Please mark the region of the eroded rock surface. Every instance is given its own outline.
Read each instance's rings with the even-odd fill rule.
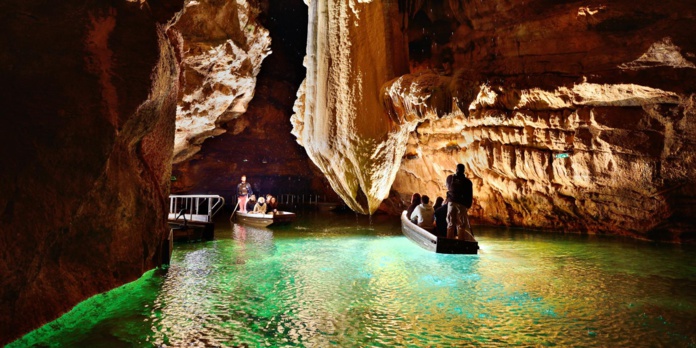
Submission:
[[[580,2],[551,3],[547,1],[512,2],[502,1],[477,2],[453,1],[442,3],[425,1],[411,6],[409,28],[411,74],[397,78],[384,86],[383,94],[394,121],[403,125],[420,124],[411,135],[404,160],[393,186],[405,198],[413,192],[444,196],[444,180],[458,162],[465,163],[475,186],[476,201],[471,214],[483,222],[540,228],[625,234],[641,238],[688,241],[694,239],[691,218],[695,211],[695,112],[696,42],[689,38],[695,21],[692,5],[676,1],[658,4],[644,1],[618,1],[607,4]]]
[[[290,133],[291,129],[290,119],[297,90],[305,75],[305,70],[302,65],[307,37],[307,8],[302,0],[270,1],[263,9],[258,18],[259,24],[268,29],[273,39],[271,48],[273,53],[265,59],[257,78],[256,89],[247,111],[239,117],[221,123],[220,127],[225,133],[209,138],[203,143],[199,152],[173,166],[173,175],[177,178],[172,184],[172,193],[207,193],[224,195],[231,211],[235,204],[234,190],[242,174],[246,175],[256,192],[275,194],[309,194],[325,196],[328,201],[338,200],[321,173],[309,160],[304,150]]]
[[[174,163],[188,159],[199,150],[204,139],[225,133],[222,124],[246,112],[248,104],[253,97],[257,76],[264,58],[271,53],[270,48],[271,39],[267,30],[258,23],[257,18],[260,10],[255,3],[248,1],[187,0],[185,8],[177,22],[170,31],[170,37],[180,47],[181,65],[181,89],[177,111]]]
[[[694,96],[632,85],[606,85],[580,83],[571,88],[559,88],[555,91],[507,89],[482,85],[476,98],[465,113],[455,106],[453,110],[443,112],[439,109],[423,107],[410,115],[426,120],[412,135],[404,161],[393,188],[402,193],[418,192],[444,196],[446,175],[451,174],[456,163],[465,163],[475,185],[476,201],[472,214],[483,222],[533,227],[627,234],[644,237],[646,232],[662,227],[672,229],[664,238],[679,239],[678,219],[668,226],[661,226],[673,218],[684,217],[692,210],[683,194],[689,192],[688,185],[694,181],[694,144],[690,139],[694,134]],[[399,95],[391,95],[394,99],[405,103]]]
[[[694,213],[694,179],[693,110],[696,70],[696,44],[690,34],[696,21],[692,5],[683,2],[615,1],[611,3],[570,1],[428,1],[400,1],[397,15],[385,1],[346,2],[310,1],[310,29],[306,60],[307,78],[297,95],[294,133],[338,193],[357,212],[370,213],[388,193],[386,189],[395,177],[393,188],[405,198],[414,192],[444,195],[444,179],[458,162],[466,163],[477,187],[477,202],[472,213],[484,222],[532,227],[616,233],[654,239],[687,240],[694,238],[688,216]],[[388,120],[380,113],[374,99],[375,83],[397,72],[400,61],[394,58],[405,42],[408,46],[410,74],[399,76],[379,87]],[[384,209],[396,204],[392,194]],[[390,23],[382,16],[391,12]]]
[[[6,87],[0,95],[3,108],[3,125],[0,129],[0,297],[0,346],[57,317],[82,300],[138,278],[143,272],[156,266],[161,258],[161,244],[167,230],[166,217],[176,107],[178,68],[174,52],[165,36],[165,24],[182,6],[175,1],[160,1],[152,4],[125,1],[104,3],[99,1],[47,3],[9,0],[1,3],[0,40],[4,52],[0,55],[0,76]]]
[[[310,158],[326,176],[333,188],[354,211],[367,214],[374,212],[388,193],[400,164],[400,159],[404,151],[409,130],[404,127],[397,127],[383,109],[379,90],[383,83],[406,71],[405,52],[398,43],[403,43],[403,36],[394,37],[400,18],[396,4],[392,2],[373,1],[314,0],[309,3],[309,27],[306,59],[307,77],[299,91],[292,122],[297,141],[304,146]]]

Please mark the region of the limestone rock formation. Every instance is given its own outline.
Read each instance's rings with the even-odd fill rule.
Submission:
[[[661,3],[621,0],[609,4],[597,1],[524,1],[406,1],[395,3],[384,1],[334,2],[311,1],[306,63],[308,73],[295,105],[294,134],[343,199],[357,212],[371,213],[387,195],[390,184],[406,198],[415,191],[444,195],[443,181],[457,162],[467,163],[477,188],[477,202],[472,212],[484,222],[541,228],[626,234],[642,238],[693,241],[693,225],[687,217],[694,213],[694,188],[693,101],[696,88],[696,45],[691,33],[696,21],[692,4],[674,0]],[[398,76],[404,39],[408,47],[409,74]],[[383,102],[374,99],[378,89]],[[386,116],[379,111],[383,103]],[[392,196],[386,204],[395,204]]]
[[[382,88],[386,106],[394,121],[404,125],[421,123],[411,135],[403,164],[392,187],[406,198],[413,192],[444,195],[444,180],[458,162],[465,163],[475,186],[476,201],[471,213],[482,222],[571,231],[609,232],[651,239],[693,241],[695,202],[696,123],[694,106],[696,86],[696,45],[690,32],[696,22],[692,5],[681,2],[616,1],[609,3],[569,1],[558,3],[538,0],[525,2],[489,1],[409,2],[409,38],[411,74],[394,79]]]
[[[260,9],[249,1],[224,0],[187,0],[186,5],[177,22],[170,30],[170,37],[180,47],[181,71],[181,88],[177,110],[174,162],[177,163],[189,158],[197,152],[205,139],[226,132],[220,127],[223,123],[243,114],[254,95],[257,74],[265,57],[269,55],[271,39],[267,30],[258,23],[257,19]]]
[[[3,124],[0,128],[0,297],[0,346],[57,317],[82,300],[133,280],[159,263],[162,241],[167,230],[166,219],[177,94],[178,67],[174,51],[165,36],[166,23],[182,6],[175,1],[139,2],[66,1],[49,4],[28,0],[2,2],[0,76],[5,86],[0,96],[3,107]]]
[[[539,89],[520,90],[482,85],[476,98],[465,112],[456,106],[451,110],[424,105],[410,116],[426,121],[412,135],[406,155],[393,188],[402,193],[418,192],[444,196],[446,176],[452,173],[456,163],[465,163],[475,184],[476,202],[472,214],[481,221],[539,228],[568,229],[579,231],[607,231],[644,237],[646,232],[657,228],[675,214],[681,215],[693,208],[676,204],[680,194],[689,190],[684,186],[694,181],[693,169],[696,152],[690,137],[694,135],[694,96],[634,85],[604,85],[588,83],[579,83],[572,88],[560,87],[552,92]],[[401,105],[415,99],[427,99],[427,94],[390,94]],[[410,91],[423,90],[412,85]],[[680,235],[667,235],[668,240]],[[448,85],[437,85],[442,90]]]
[[[224,133],[207,139],[201,146],[201,150],[189,158],[173,165],[173,174],[177,180],[172,183],[172,193],[207,193],[224,195],[231,209],[235,206],[234,189],[242,174],[246,174],[255,191],[274,194],[307,194],[320,195],[330,201],[338,200],[321,173],[309,160],[303,148],[296,143],[294,136],[290,134],[291,128],[290,119],[296,92],[305,75],[305,70],[302,65],[307,37],[307,8],[302,0],[285,0],[259,4],[263,12],[259,13],[258,24],[266,28],[272,38],[272,54],[265,58],[257,79],[254,95],[245,113],[237,118],[219,123]]]
[[[293,132],[311,159],[327,177],[333,188],[354,211],[367,214],[374,212],[386,196],[398,169],[408,136],[408,129],[396,125],[384,111],[379,90],[382,84],[407,70],[406,65],[403,36],[397,35],[400,18],[396,3],[384,1],[313,0],[309,4],[309,21],[306,63],[307,77],[299,91],[293,118]]]

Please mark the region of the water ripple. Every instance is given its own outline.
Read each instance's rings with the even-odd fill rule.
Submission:
[[[244,345],[259,347],[430,347],[469,346],[501,347],[516,346],[696,346],[696,255],[677,248],[660,248],[640,243],[492,230],[476,230],[483,250],[479,255],[437,255],[420,249],[399,233],[398,224],[371,222],[369,226],[357,225],[352,218],[347,221],[299,221],[297,226],[274,230],[234,225],[226,232],[221,227],[215,242],[178,245],[170,267],[164,278],[149,285],[158,291],[152,299],[138,299],[134,305],[102,310],[104,319],[93,324],[70,324],[65,327],[86,327],[95,334],[80,339],[73,328],[65,341],[54,337],[45,340],[43,346],[105,346],[230,347]]]
[[[238,243],[180,253],[172,266],[152,311],[158,318],[153,324],[153,340],[156,344],[233,346],[245,343],[262,346],[432,346],[457,344],[486,346],[587,345],[661,344],[666,335],[659,326],[680,325],[669,337],[670,342],[693,342],[693,325],[688,320],[695,310],[693,292],[683,292],[679,303],[664,303],[668,296],[655,295],[650,289],[668,286],[665,279],[655,279],[650,286],[644,284],[645,278],[626,272],[617,272],[599,259],[595,250],[582,243],[511,242],[481,238],[487,252],[479,256],[434,255],[417,248],[401,236],[364,236],[365,229],[358,229],[358,236],[346,233],[346,227],[332,226],[315,234],[304,232],[306,237],[271,239],[265,230],[246,230],[243,243],[234,231]],[[688,289],[695,286],[694,281],[686,281]]]

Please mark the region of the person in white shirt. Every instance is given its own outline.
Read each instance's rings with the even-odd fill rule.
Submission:
[[[418,224],[418,226],[428,229],[429,228],[433,228],[434,216],[434,210],[432,206],[429,202],[429,198],[426,194],[421,197],[422,203],[416,207],[410,217],[411,220]]]

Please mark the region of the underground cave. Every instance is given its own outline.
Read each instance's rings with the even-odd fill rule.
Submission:
[[[0,129],[0,301],[0,344],[14,346],[441,346],[464,345],[505,346],[688,346],[696,344],[694,278],[696,119],[696,41],[692,38],[696,6],[684,1],[532,1],[334,0],[160,0],[66,1],[59,4],[11,0],[0,5],[3,52],[0,57],[5,124]],[[464,164],[475,194],[468,215],[480,247],[478,255],[443,255],[423,250],[402,235],[398,218],[415,192],[445,197],[447,179],[458,163]],[[171,195],[219,195],[227,201],[214,218],[215,236],[210,241],[175,243],[169,265],[160,265],[170,230],[167,221]],[[258,227],[228,221],[236,202],[235,188],[244,173],[256,192],[281,197],[282,209],[295,211],[298,218],[289,225]],[[340,208],[331,212],[312,207],[311,200]]]

